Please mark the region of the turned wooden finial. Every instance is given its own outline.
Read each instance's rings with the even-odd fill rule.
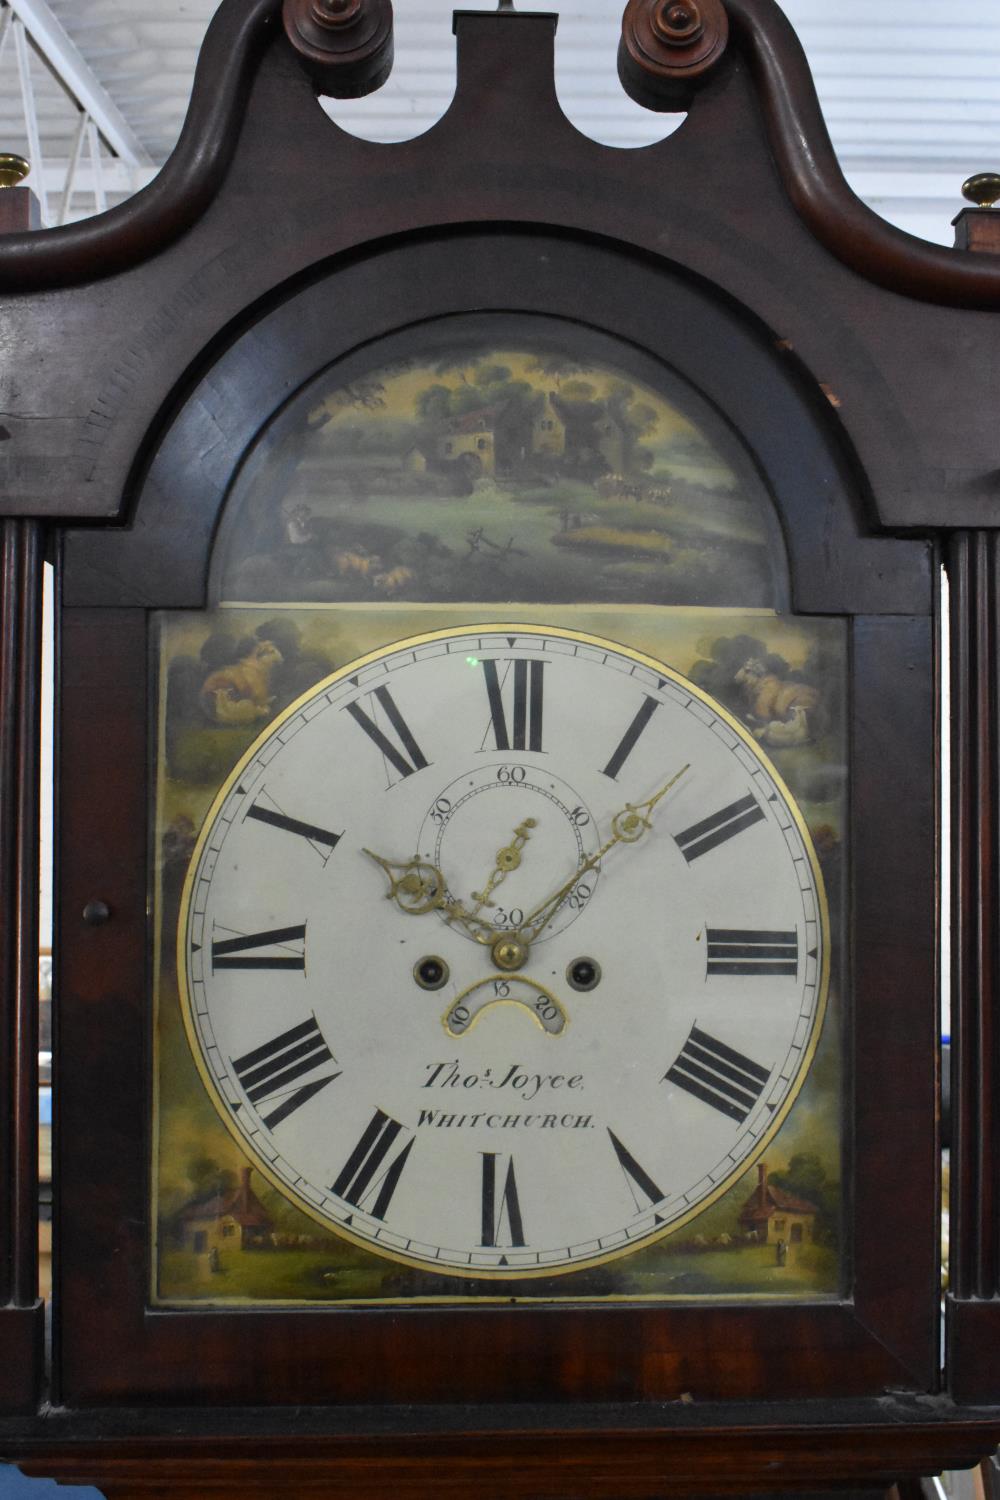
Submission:
[[[723,57],[729,36],[729,22],[722,0],[629,0],[623,16],[621,44],[619,50],[619,77],[630,96],[648,108],[662,110],[684,109],[694,91]]]
[[[360,97],[377,90],[389,75],[393,60],[393,16],[391,0],[283,0],[283,23],[287,37],[303,61],[313,81],[322,93],[340,98]]]

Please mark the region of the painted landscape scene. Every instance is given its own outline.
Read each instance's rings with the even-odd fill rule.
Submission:
[[[151,1269],[154,1301],[184,1305],[497,1299],[496,1285],[467,1278],[448,1278],[393,1262],[330,1232],[278,1192],[254,1166],[224,1125],[199,1076],[184,1029],[178,995],[174,942],[182,888],[198,832],[218,787],[267,721],[318,680],[388,642],[461,624],[524,619],[524,605],[413,605],[397,602],[316,608],[234,607],[203,615],[185,611],[161,617],[160,773],[156,796],[157,909],[161,935],[156,952],[157,1141],[154,1158],[156,1238]],[[782,1299],[838,1296],[843,1284],[841,994],[846,823],[845,724],[846,634],[839,619],[798,620],[760,613],[535,605],[533,618],[626,642],[687,675],[744,724],[771,757],[801,810],[817,852],[830,909],[834,968],[827,1017],[812,1065],[793,1108],[763,1155],[719,1199],[665,1238],[623,1258],[548,1281],[505,1285],[500,1299],[704,1298],[754,1295]]]
[[[605,364],[584,363],[559,350],[457,347],[432,358],[401,361],[338,385],[330,373],[297,397],[267,431],[230,498],[216,551],[214,595],[222,601],[380,602],[405,601],[645,602],[773,607],[778,602],[768,500],[752,463],[703,401],[664,371],[664,383],[678,387],[673,397]]]

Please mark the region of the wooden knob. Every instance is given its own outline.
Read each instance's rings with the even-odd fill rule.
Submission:
[[[962,193],[966,200],[982,208],[992,208],[1000,197],[1000,174],[991,172],[982,172],[972,176],[963,183]]]
[[[29,162],[23,157],[13,153],[0,153],[0,189],[13,187],[17,186],[27,178],[31,170]]]
[[[380,87],[390,72],[393,59],[393,16],[391,0],[283,0],[283,22],[286,35],[305,65],[314,83],[321,92],[339,98],[361,97]]]
[[[330,30],[355,24],[359,17],[362,9],[361,0],[312,0],[309,14],[311,19],[318,28]]]
[[[629,0],[624,13],[619,58],[619,74],[627,93],[646,107],[663,110],[684,108],[695,90],[724,55],[729,35],[728,17],[721,0]]]
[[[662,0],[653,7],[650,17],[651,28],[658,40],[668,47],[676,48],[694,43],[704,34],[704,24],[698,5],[691,0]]]

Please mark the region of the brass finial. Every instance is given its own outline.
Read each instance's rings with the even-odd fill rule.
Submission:
[[[11,153],[0,153],[0,189],[18,186],[29,174],[31,169],[28,161],[19,155]]]
[[[962,195],[970,202],[981,208],[993,208],[1000,197],[1000,173],[992,172],[981,172],[970,177],[962,184]]]

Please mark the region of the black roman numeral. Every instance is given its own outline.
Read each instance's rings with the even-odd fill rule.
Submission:
[[[642,1204],[636,1193],[637,1188],[651,1204],[662,1201],[665,1195],[654,1181],[612,1131],[608,1127],[608,1134],[617,1158],[625,1177],[638,1212],[648,1205]]]
[[[320,845],[332,852],[342,836],[313,824],[290,817],[279,811],[254,803],[247,811],[245,817],[305,839],[311,843]]]
[[[727,841],[755,823],[764,819],[765,814],[751,793],[675,835],[675,840],[689,863]]]
[[[263,970],[305,970],[304,950],[299,953],[287,952],[255,953],[251,950],[269,948],[282,949],[296,943],[304,944],[306,927],[299,925],[212,941],[212,972],[222,969]]]
[[[655,711],[660,706],[659,701],[646,695],[643,702],[604,769],[603,773],[614,780],[635,746],[639,738]]]
[[[757,1103],[769,1078],[769,1071],[697,1027],[693,1028],[678,1057],[664,1078],[735,1121],[743,1123]]]
[[[347,705],[347,711],[363,730],[401,777],[405,778],[429,764],[394,701],[387,686],[380,686],[374,690],[374,696],[396,734],[399,744],[395,744],[371,717],[355,702]]]
[[[797,933],[792,931],[745,930],[739,929],[706,929],[707,953],[707,975],[764,975],[771,976],[788,975],[795,976],[798,971],[798,948]]]
[[[497,1153],[482,1153],[482,1246],[497,1247],[498,1236],[505,1214],[512,1247],[522,1247],[526,1244],[516,1185],[513,1158],[509,1159],[502,1189],[498,1190],[498,1163],[501,1159]]]
[[[260,1115],[267,1129],[273,1129],[338,1077],[340,1073],[329,1073],[293,1088],[296,1080],[326,1063],[335,1061],[314,1018],[310,1018],[232,1062],[233,1069],[251,1104],[281,1097],[284,1101],[268,1115]]]
[[[486,684],[493,731],[497,750],[519,750],[542,751],[543,713],[543,675],[545,665],[543,661],[515,658],[508,660],[506,670],[501,678],[496,659],[487,659],[482,662]],[[503,697],[509,678],[513,678],[512,723],[508,723]]]
[[[370,1212],[374,1218],[384,1219],[413,1144],[412,1137],[384,1169],[380,1172],[403,1129],[402,1125],[386,1115],[381,1109],[377,1109],[332,1187],[331,1191],[356,1208],[363,1207],[366,1199],[378,1190]]]

